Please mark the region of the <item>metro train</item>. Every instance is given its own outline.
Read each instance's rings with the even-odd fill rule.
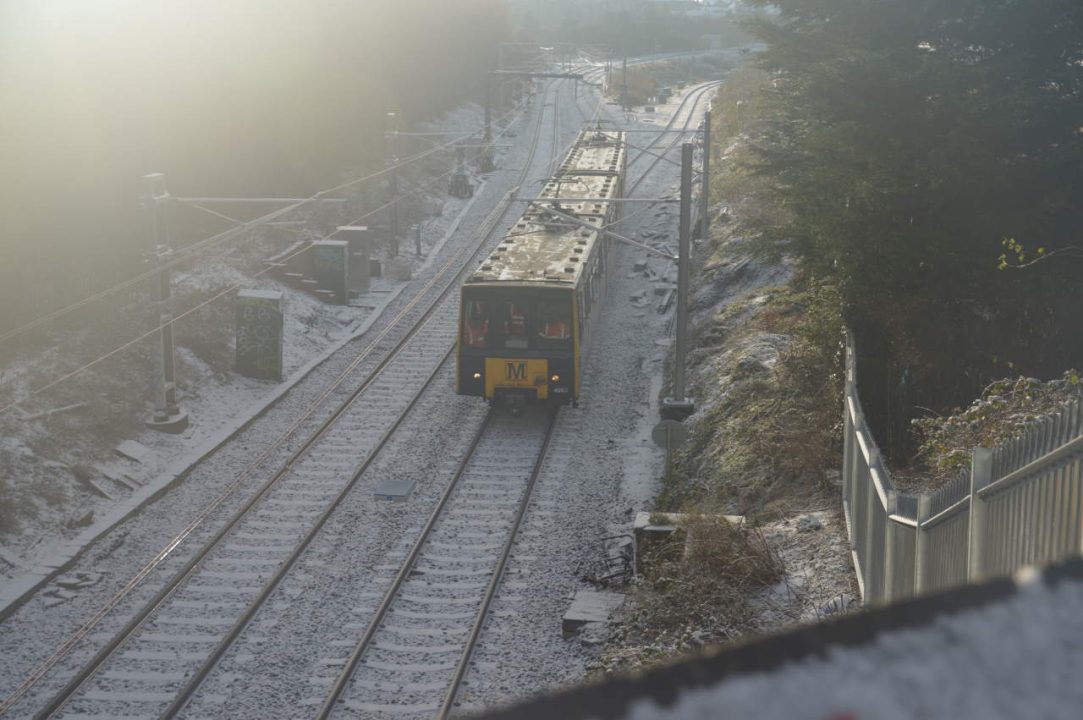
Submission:
[[[540,402],[577,405],[580,396],[584,354],[590,342],[592,324],[605,289],[614,241],[602,229],[619,233],[623,204],[614,201],[623,197],[628,154],[622,132],[597,128],[583,130],[557,171],[498,245],[462,285],[457,348],[457,393],[503,404],[514,410],[526,404]]]

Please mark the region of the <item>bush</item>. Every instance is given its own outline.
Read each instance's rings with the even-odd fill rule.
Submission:
[[[938,487],[955,478],[961,470],[969,467],[972,447],[994,447],[1010,440],[1037,419],[1057,413],[1067,401],[1083,398],[1083,384],[1077,371],[1069,370],[1059,379],[1043,383],[1037,379],[1022,377],[999,380],[987,386],[981,396],[968,407],[949,416],[917,419],[913,422],[922,440],[918,454],[918,461],[928,473],[928,482],[931,488]]]
[[[664,489],[658,504],[666,510],[690,506],[768,517],[801,505],[825,489],[826,472],[837,467],[841,439],[842,325],[837,290],[828,282],[803,276],[750,311],[747,306],[735,302],[716,317],[714,334],[727,334],[736,348],[742,342],[739,334],[781,336],[778,360],[770,370],[757,363],[746,369],[739,360],[729,362],[717,372],[727,380],[723,396],[694,426],[690,439],[678,456],[677,472]]]
[[[734,524],[722,517],[694,514],[680,520],[680,528],[668,541],[658,543],[641,560],[643,571],[641,585],[634,593],[635,610],[618,631],[617,646],[624,647],[619,656],[602,661],[610,667],[630,661],[636,664],[648,663],[711,639],[732,639],[755,629],[755,614],[749,600],[756,590],[777,583],[784,575],[782,563],[758,529],[744,524]]]

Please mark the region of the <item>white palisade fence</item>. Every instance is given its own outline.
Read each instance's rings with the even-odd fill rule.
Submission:
[[[1057,413],[1032,423],[1017,437],[996,449],[974,448],[970,468],[936,492],[916,496],[896,491],[865,419],[857,390],[855,353],[852,336],[847,331],[842,497],[854,564],[865,604],[889,602],[993,576],[1007,575],[1027,565],[1048,563],[1083,552],[1083,405],[1077,400],[1063,405]]]

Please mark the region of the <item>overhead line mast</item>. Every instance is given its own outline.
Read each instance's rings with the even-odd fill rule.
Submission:
[[[146,424],[151,429],[172,434],[179,434],[189,426],[189,415],[178,405],[176,389],[176,369],[173,332],[173,315],[170,268],[167,262],[170,252],[167,212],[169,197],[164,174],[144,175],[144,195],[142,202],[147,221],[148,235],[152,256],[160,269],[156,280],[157,298],[160,319],[159,352],[157,359],[156,396],[155,409]]]

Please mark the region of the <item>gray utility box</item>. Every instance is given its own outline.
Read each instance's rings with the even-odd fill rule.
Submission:
[[[238,373],[252,378],[278,381],[282,381],[283,365],[283,296],[281,292],[265,290],[240,290],[235,299],[235,327],[236,345],[235,368]]]
[[[352,284],[350,289],[358,293],[363,293],[369,291],[371,272],[370,262],[372,239],[372,234],[367,226],[338,226],[336,235],[343,238],[348,244],[350,259],[350,269],[349,274]]]
[[[344,240],[322,240],[313,243],[311,250],[314,275],[320,289],[329,293],[329,298],[338,304],[346,304],[348,300],[349,280],[349,243]]]

